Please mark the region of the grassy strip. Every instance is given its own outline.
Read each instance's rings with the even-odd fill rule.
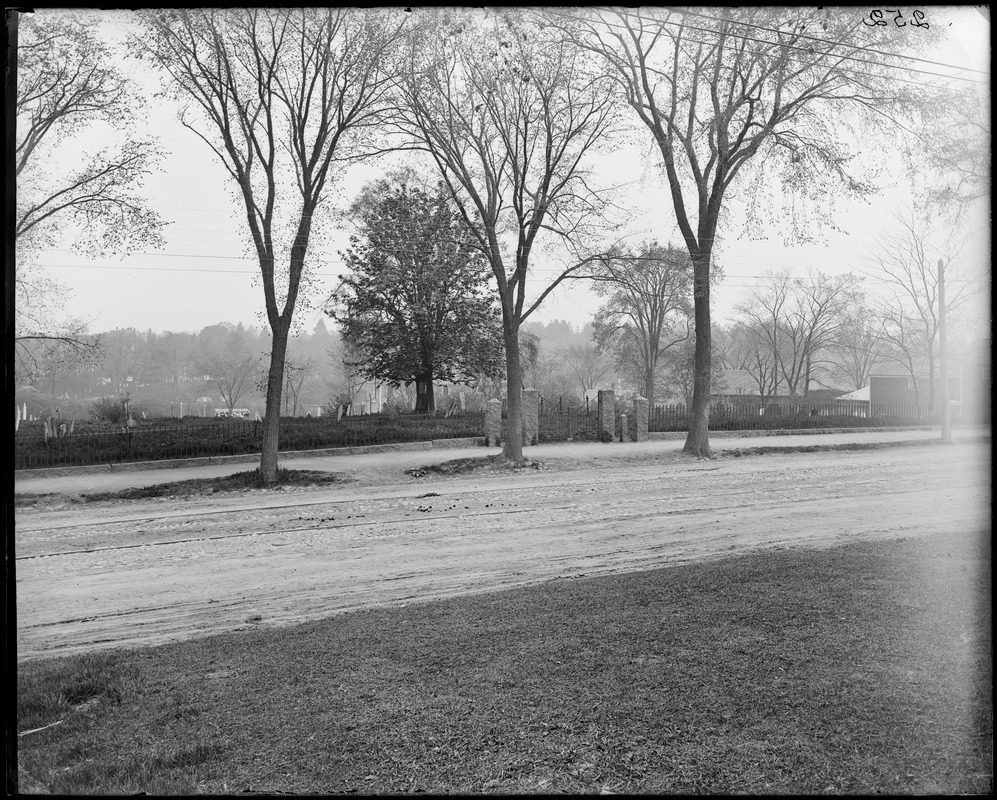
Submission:
[[[231,492],[290,486],[318,486],[346,482],[343,476],[319,470],[294,470],[278,468],[276,485],[266,486],[261,482],[258,469],[218,477],[191,479],[112,491],[88,493],[78,495],[64,496],[57,493],[26,493],[14,494],[15,507],[30,506],[56,498],[60,498],[82,503],[115,500],[127,500],[162,497],[188,497],[223,492]]]
[[[542,468],[542,462],[527,459],[521,464],[510,461],[501,453],[488,456],[478,456],[455,459],[439,463],[431,464],[405,470],[405,474],[415,477],[423,477],[428,474],[442,475],[446,476],[485,472],[505,473],[511,470],[519,471],[526,470],[538,470]]]
[[[18,666],[18,731],[35,731],[19,739],[20,790],[59,793],[422,792],[877,793],[979,793],[991,790],[992,725],[989,531],[977,531],[808,551],[783,551],[627,574],[556,581],[522,589],[347,614],[301,626],[240,632],[154,648],[25,663]]]

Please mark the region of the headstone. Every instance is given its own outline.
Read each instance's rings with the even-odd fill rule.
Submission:
[[[539,391],[533,388],[529,388],[522,391],[523,446],[538,444],[539,420]]]
[[[625,442],[629,441],[628,428],[628,419],[626,414],[621,414],[620,417],[621,424],[621,428],[620,441]]]
[[[494,398],[489,400],[486,406],[485,423],[485,442],[486,446],[497,446],[501,444],[502,402],[500,398]]]
[[[648,438],[649,402],[647,398],[636,396],[634,400],[633,419],[634,421],[632,435],[633,440],[637,442],[646,441]]]
[[[597,427],[599,440],[603,442],[612,442],[615,437],[615,394],[614,390],[598,390],[598,414]]]

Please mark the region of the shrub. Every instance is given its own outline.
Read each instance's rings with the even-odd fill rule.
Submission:
[[[119,424],[125,422],[128,416],[127,408],[124,400],[117,398],[101,398],[94,403],[90,411],[91,417],[96,421],[108,422],[112,424]]]

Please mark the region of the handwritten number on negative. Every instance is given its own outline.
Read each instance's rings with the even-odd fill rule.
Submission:
[[[886,26],[889,24],[884,17],[884,10],[874,9],[870,13],[868,18],[863,19],[863,23],[867,26],[872,27],[877,27]],[[919,10],[912,11],[913,20],[910,26],[928,29],[930,25],[924,21],[924,13]],[[904,19],[902,11],[898,9],[885,9],[885,13],[890,14],[894,14],[893,22],[896,27],[904,27],[908,25]]]

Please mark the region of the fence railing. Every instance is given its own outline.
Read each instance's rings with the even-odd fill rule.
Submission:
[[[764,404],[747,402],[711,402],[709,430],[767,430],[932,425],[940,424],[940,413],[929,414],[913,403],[883,403],[871,404],[867,401],[834,401],[823,403],[809,403],[793,399]],[[649,411],[649,431],[688,431],[689,411],[684,404],[656,406]],[[951,409],[951,419],[954,424],[989,423],[989,405],[968,410],[955,405]]]
[[[256,453],[261,447],[262,423],[238,420],[219,421],[194,419],[177,422],[144,421],[133,428],[77,422],[72,433],[46,439],[40,422],[21,423],[15,436],[15,470]],[[285,418],[281,419],[280,452],[484,436],[484,411],[451,415],[379,414],[334,418]],[[716,402],[711,404],[710,431],[839,428],[875,426],[938,425],[939,414],[928,416],[913,403],[882,404],[836,401],[818,404],[781,400],[777,403]],[[598,440],[597,403],[583,406],[546,402],[539,416],[539,442]],[[690,413],[685,405],[659,405],[649,409],[649,432],[687,432]],[[967,408],[952,406],[952,424],[989,423],[989,403]],[[629,404],[620,402],[617,409],[617,435],[619,435],[619,413],[630,413]]]
[[[177,423],[142,422],[133,428],[100,426],[76,423],[73,433],[47,438],[39,425],[21,425],[15,436],[15,469],[30,469],[243,454],[260,452],[262,437],[262,422],[236,420],[202,422],[194,420]],[[481,436],[485,414],[472,412],[460,415],[370,415],[345,417],[338,421],[332,418],[285,418],[281,420],[279,451],[286,451],[359,446]]]

